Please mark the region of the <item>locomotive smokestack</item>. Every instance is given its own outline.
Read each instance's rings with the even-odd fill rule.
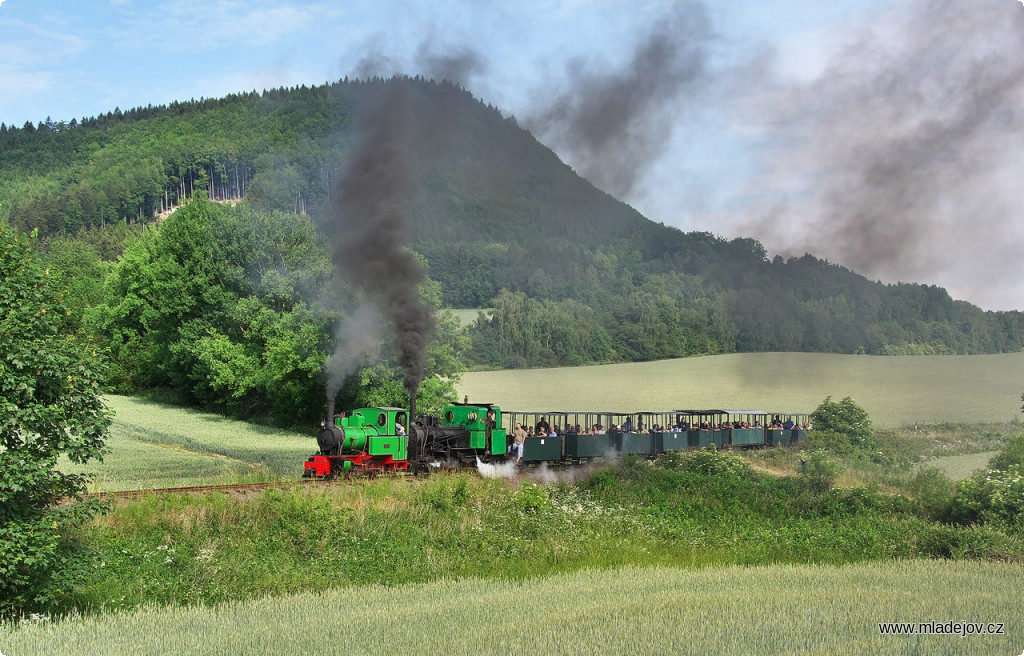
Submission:
[[[415,420],[416,416],[416,399],[414,394],[410,399],[410,412],[408,422],[410,425]]]
[[[335,405],[335,401],[333,398],[327,400],[326,419],[326,426],[334,426]]]

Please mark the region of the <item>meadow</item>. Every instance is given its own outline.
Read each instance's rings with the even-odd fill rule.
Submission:
[[[7,656],[101,654],[115,655],[248,654],[669,654],[876,654],[971,653],[1016,654],[1024,644],[1024,605],[1018,603],[1024,575],[1019,564],[919,560],[834,566],[790,565],[685,570],[659,567],[586,570],[523,580],[448,580],[393,586],[370,585],[201,607],[156,607],[50,622],[0,625],[0,648]],[[884,622],[943,622],[1000,623],[1003,635],[881,635],[878,624]]]
[[[999,451],[986,451],[978,453],[939,457],[923,462],[922,466],[934,467],[940,470],[954,482],[968,478],[979,471],[987,469],[989,462]]]
[[[463,327],[468,326],[475,322],[478,318],[480,312],[484,312],[488,316],[493,312],[493,308],[481,308],[477,309],[448,309],[459,323]]]
[[[89,491],[105,491],[285,479],[294,480],[301,476],[302,464],[316,449],[314,436],[233,420],[217,415],[131,397],[108,395],[104,400],[115,413],[107,443],[109,450],[103,461],[80,466],[65,462],[63,467],[70,472],[91,472],[95,477]]]
[[[1018,421],[1021,414],[1021,393],[1024,389],[1024,353],[968,356],[868,356],[798,353],[745,353],[647,362],[566,368],[468,372],[457,389],[472,401],[496,402],[505,409],[564,411],[593,410],[623,412],[718,408],[727,409],[758,409],[773,412],[812,412],[827,395],[837,399],[849,396],[867,410],[877,428],[948,422],[969,423]]]

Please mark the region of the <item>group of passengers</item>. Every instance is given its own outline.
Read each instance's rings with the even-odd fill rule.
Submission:
[[[551,425],[544,416],[533,426],[517,424],[515,428],[523,430],[524,439],[528,437],[556,437],[560,435],[603,435],[609,432],[637,433],[685,432],[694,430],[762,429],[763,425],[758,421],[727,421],[717,422],[705,420],[691,422],[680,418],[676,423],[669,425],[654,424],[649,425],[639,418],[634,425],[632,418],[628,418],[621,424],[614,424],[607,428],[598,422],[587,429],[578,424],[568,424],[563,428],[558,425]],[[776,418],[769,426],[770,429],[801,430],[811,430],[811,423],[797,423],[790,419],[784,422]]]
[[[802,423],[796,422],[792,419],[787,419],[784,423],[781,419],[777,418],[769,424],[769,429],[774,430],[812,430],[813,427],[810,421],[807,421]]]
[[[557,437],[561,435],[603,435],[609,432],[636,433],[686,432],[692,430],[763,429],[762,425],[758,420],[752,424],[748,421],[725,421],[717,423],[705,420],[692,422],[679,418],[675,424],[668,426],[657,424],[648,426],[641,418],[634,424],[631,417],[621,424],[614,424],[607,429],[600,423],[594,424],[588,429],[583,429],[580,424],[565,426],[564,431],[557,425],[551,425],[544,416],[534,426],[527,425],[517,422],[512,433],[513,442],[509,450],[517,452],[517,462],[521,462],[526,438],[539,437]],[[778,430],[812,430],[811,422],[798,423],[789,418],[784,422],[776,417],[769,425],[769,429]]]

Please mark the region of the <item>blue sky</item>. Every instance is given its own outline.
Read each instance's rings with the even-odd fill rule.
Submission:
[[[1024,200],[1014,191],[1017,156],[1001,144],[1020,145],[1004,115],[1018,113],[1022,96],[1017,76],[993,72],[990,87],[975,90],[952,72],[992,65],[994,46],[1015,55],[1023,8],[1018,0],[757,0],[671,2],[663,0],[525,0],[518,2],[439,0],[429,3],[388,0],[315,1],[227,0],[0,0],[0,121],[20,126],[27,120],[68,120],[121,108],[297,84],[316,84],[358,74],[368,57],[380,72],[424,73],[423,53],[473,52],[477,64],[463,81],[473,94],[527,124],[569,164],[652,219],[684,229],[758,238],[772,254],[798,255],[808,251],[887,282],[900,280],[944,285],[955,295],[990,309],[1024,309],[1024,233],[1015,213]],[[600,153],[581,153],[561,130],[538,119],[549,98],[574,94],[582,72],[623,71],[648,34],[681,8],[708,21],[700,47],[701,83],[670,90],[641,120],[658,128],[643,161],[618,163],[636,168],[637,184],[615,189],[615,171],[590,174]],[[905,73],[911,81],[937,66],[921,59],[943,49],[945,41],[958,48],[943,59],[935,80],[900,95],[883,86]],[[979,123],[964,120],[974,109],[942,113],[960,97],[990,99],[998,88],[999,111]],[[871,173],[906,151],[919,160],[896,171],[922,172],[876,190]],[[944,125],[955,157],[938,156],[920,145],[933,139],[920,126]],[[947,92],[922,101],[934,88]]]
[[[556,68],[574,55],[614,60],[625,56],[632,34],[654,17],[668,2],[626,2],[579,0],[490,3],[448,0],[427,3],[360,0],[333,2],[214,0],[78,0],[0,0],[0,120],[12,125],[44,118],[67,119],[145,104],[301,83],[321,83],[353,73],[357,62],[371,46],[383,51],[404,70],[415,70],[415,47],[426,39],[441,48],[468,44],[480,51],[487,51],[493,62],[490,78],[478,95],[513,112],[524,100],[521,96],[544,68]],[[800,52],[817,47],[815,34],[876,3],[871,0],[848,0],[826,3],[810,0],[742,1],[711,12],[721,17],[717,25],[739,49],[771,42],[793,53],[791,64],[797,67],[814,62],[798,61]]]

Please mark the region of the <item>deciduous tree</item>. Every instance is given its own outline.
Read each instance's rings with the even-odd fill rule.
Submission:
[[[28,238],[0,226],[0,473],[0,615],[47,608],[68,593],[78,567],[74,547],[65,537],[68,528],[87,519],[99,509],[97,503],[58,503],[84,493],[87,477],[59,472],[58,459],[61,455],[78,464],[100,456],[110,417],[100,398],[98,356],[89,345],[75,339],[65,329],[69,314],[56,295],[49,271],[39,264]]]

